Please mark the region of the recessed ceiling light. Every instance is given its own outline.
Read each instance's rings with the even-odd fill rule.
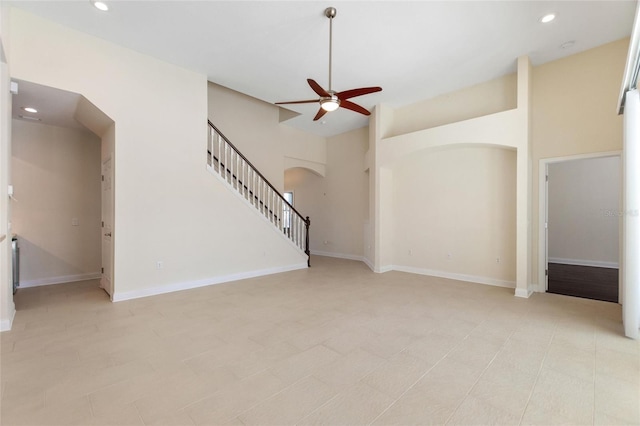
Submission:
[[[575,45],[575,41],[574,40],[570,40],[560,45],[560,48],[563,49],[567,49],[572,47]]]
[[[542,23],[548,23],[552,21],[556,18],[556,15],[554,13],[550,13],[545,15],[540,19],[541,24]]]
[[[94,1],[93,4],[96,8],[102,11],[108,11],[109,9],[108,5],[104,2],[100,1]]]
[[[36,113],[38,112],[37,109],[36,109],[32,107],[23,107],[20,109],[22,109],[27,112],[32,113]]]

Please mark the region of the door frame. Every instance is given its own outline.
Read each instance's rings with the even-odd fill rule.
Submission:
[[[104,289],[109,295],[112,302],[115,285],[114,280],[114,255],[115,223],[114,216],[115,182],[115,170],[114,157],[113,153],[110,153],[102,158],[101,159],[101,175],[104,179],[104,166],[107,161],[111,162],[110,171],[111,169],[111,190],[110,211],[111,221],[110,252],[106,254],[110,259],[110,267],[108,272],[110,279],[110,292],[104,288],[105,282],[104,277],[104,268],[103,270],[100,281],[100,287]],[[101,199],[101,220],[102,224],[101,229],[101,263],[102,265],[105,253],[103,253],[104,247],[103,241],[104,225],[104,206]],[[104,191],[103,186],[101,183],[101,197]]]
[[[622,161],[622,151],[609,151],[605,152],[600,152],[559,157],[545,158],[539,160],[538,175],[538,279],[537,292],[546,293],[548,289],[548,278],[547,274],[548,266],[548,181],[548,166],[551,164],[586,159],[617,157]],[[623,263],[619,261],[619,280],[618,287],[619,295],[618,300],[619,305],[623,303],[622,297],[623,293],[622,288],[622,273]],[[623,195],[621,191],[619,203],[619,210],[622,210]],[[622,221],[619,222],[619,234],[622,237]],[[623,238],[620,238],[619,244],[621,248]],[[622,180],[620,186],[622,191]],[[621,249],[619,253],[623,253]]]

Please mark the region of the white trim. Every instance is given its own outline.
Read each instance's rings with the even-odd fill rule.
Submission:
[[[93,273],[79,274],[53,277],[43,278],[33,280],[21,281],[18,288],[25,288],[34,287],[67,283],[81,281],[97,279],[101,278],[101,272],[95,272]]]
[[[11,330],[13,321],[14,321],[16,313],[16,309],[13,309],[12,313],[10,318],[5,320],[0,321],[0,332],[9,331]]]
[[[632,29],[625,68],[623,79],[618,100],[618,114],[623,114],[626,97],[626,93],[636,88],[638,77],[638,73],[640,69],[640,6],[637,1],[636,10],[633,28]]]
[[[394,270],[394,266],[392,265],[387,265],[383,266],[379,267],[381,268],[376,268],[374,267],[373,271],[376,273],[383,273],[388,272]]]
[[[515,291],[515,297],[525,298],[529,298],[533,293],[531,290],[527,290],[518,288]]]
[[[443,271],[406,266],[394,265],[393,270],[404,272],[450,279],[461,281],[477,283],[487,285],[510,288],[515,288],[516,285],[515,281],[509,281],[486,277],[471,275],[454,273]]]
[[[363,257],[362,261],[369,267],[371,271],[374,271],[375,269],[373,264],[368,258],[364,257]]]
[[[575,259],[570,259],[550,257],[548,259],[548,263],[554,263],[570,265],[584,266],[588,266],[606,268],[618,269],[619,267],[618,262],[602,261],[591,260]]]
[[[539,161],[538,174],[539,186],[538,209],[538,292],[546,293],[548,282],[547,270],[548,260],[548,253],[547,228],[546,226],[548,214],[547,206],[548,202],[547,178],[548,174],[548,162],[542,159]]]
[[[547,288],[546,270],[548,263],[547,242],[547,238],[545,230],[545,222],[547,214],[547,195],[546,180],[547,166],[550,164],[576,160],[587,159],[611,157],[620,157],[622,161],[622,151],[606,151],[592,153],[575,155],[559,157],[543,158],[539,160],[538,175],[538,271],[538,292],[546,292]],[[528,296],[518,296],[522,298]]]
[[[285,272],[302,269],[307,269],[307,262],[303,263],[252,271],[226,275],[191,281],[181,282],[160,286],[126,292],[115,292],[112,298],[112,302],[117,302],[134,299],[186,290],[245,279]]]
[[[347,254],[321,251],[311,250],[311,254],[314,255],[329,257],[344,259],[359,261],[364,262],[364,257],[362,256]]]
[[[547,164],[558,163],[568,161],[578,160],[599,158],[612,157],[620,157],[623,152],[619,150],[617,151],[610,151],[589,153],[581,154],[559,157],[543,158],[539,160],[541,164]]]

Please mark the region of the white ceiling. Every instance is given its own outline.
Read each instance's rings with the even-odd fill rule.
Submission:
[[[517,56],[529,55],[535,66],[628,36],[631,31],[636,4],[635,0],[623,1],[481,1],[150,1],[108,1],[110,12],[100,12],[88,1],[14,1],[12,5],[76,29],[207,75],[209,80],[270,103],[316,97],[305,81],[311,77],[324,87],[328,87],[328,47],[329,21],[324,15],[325,7],[334,6],[338,11],[334,23],[333,89],[337,91],[369,86],[382,86],[382,92],[351,99],[369,109],[379,103],[387,103],[394,107],[406,105],[514,72]],[[343,109],[327,114],[320,123],[312,121],[318,107],[314,104],[286,106],[302,114],[285,123],[316,134],[328,136],[366,125],[367,119],[359,114]],[[543,26],[538,19],[548,12],[556,12],[557,19]],[[571,47],[561,48],[568,41],[576,42]]]
[[[37,84],[30,82],[13,79],[18,85],[18,93],[12,97],[12,118],[25,121],[71,128],[84,129],[84,126],[75,119],[76,109],[81,96],[77,94],[54,88]],[[23,109],[27,107],[35,107],[39,113],[29,113]]]

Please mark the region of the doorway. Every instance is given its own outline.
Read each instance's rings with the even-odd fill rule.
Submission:
[[[106,201],[101,186],[101,164],[107,152],[112,152],[115,138],[115,123],[86,98],[79,94],[22,80],[14,80],[19,88],[13,96],[12,127],[12,181],[15,191],[12,201],[12,222],[21,246],[21,273],[20,288],[91,280],[96,282],[103,277],[105,260],[111,292],[113,287],[112,271],[113,257],[112,246],[104,253],[100,230],[104,208],[112,213],[113,201],[113,156],[109,157],[109,190]]]
[[[540,170],[545,182],[540,189],[542,229],[540,245],[544,250],[541,265],[544,269],[540,276],[544,278],[544,290],[551,293],[618,303],[619,297],[619,279],[621,188],[621,159],[619,153],[612,153],[556,159],[542,160]]]

